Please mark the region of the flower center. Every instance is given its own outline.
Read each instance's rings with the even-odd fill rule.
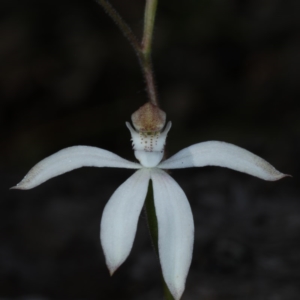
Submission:
[[[150,152],[157,151],[156,149],[158,145],[158,141],[160,134],[160,132],[149,132],[147,133],[143,132],[139,132],[140,144],[141,147],[143,151]]]
[[[164,149],[167,135],[171,127],[171,122],[168,122],[164,131],[160,132],[136,132],[127,121],[126,125],[130,131],[131,134],[133,147],[135,156],[144,167],[150,168],[154,167],[158,165],[162,159],[164,154]]]

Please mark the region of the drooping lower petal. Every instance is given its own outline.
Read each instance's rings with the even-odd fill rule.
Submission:
[[[131,250],[136,232],[138,220],[143,206],[148,188],[150,173],[148,169],[141,169],[136,172],[119,187],[114,193],[106,205],[102,217],[100,234],[101,242],[105,256],[107,265],[111,274],[126,260]]]
[[[158,224],[159,242],[158,240],[160,263],[161,261],[162,270],[165,281],[171,293],[176,300],[180,299],[185,287],[186,278],[190,267],[192,257],[194,236],[194,226],[192,212],[187,197],[177,182],[164,171],[154,168],[151,172],[151,178],[153,182],[154,200]]]
[[[186,148],[161,163],[158,167],[165,169],[173,169],[194,167],[213,166],[219,166],[228,168],[255,176],[262,179],[271,181],[278,180],[289,175],[287,175],[282,173],[277,170],[270,164],[266,161],[258,156],[244,149],[229,143],[216,141],[209,141],[207,142],[199,143]]]
[[[139,164],[126,160],[111,152],[100,148],[87,146],[73,146],[59,151],[52,155],[44,159],[34,166],[27,174],[20,183],[11,188],[14,189],[31,189],[52,178],[75,169],[83,167],[112,167],[119,168],[138,169],[142,167]]]

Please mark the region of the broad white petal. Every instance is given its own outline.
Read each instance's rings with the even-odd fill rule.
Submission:
[[[139,216],[144,203],[148,188],[150,173],[148,169],[141,169],[136,172],[119,187],[114,193],[106,205],[102,217],[101,224],[100,237],[106,260],[107,265],[111,274],[126,260],[131,250],[136,232]]]
[[[244,149],[229,143],[214,141],[209,141],[207,142],[199,143],[186,148],[159,164],[158,167],[164,169],[173,169],[194,167],[213,166],[219,166],[228,168],[255,176],[262,179],[271,181],[278,180],[289,175],[284,174],[275,169],[273,166],[263,159],[256,155]]]
[[[27,174],[19,184],[11,189],[31,189],[54,177],[78,168],[85,167],[114,167],[119,168],[138,169],[142,167],[139,164],[126,160],[115,154],[106,150],[100,148],[87,146],[73,146],[59,151],[56,153],[44,159],[34,166]]]
[[[176,300],[180,299],[185,287],[186,278],[188,273],[192,258],[194,235],[194,226],[192,212],[187,197],[177,182],[164,171],[154,168],[151,172],[151,178],[153,182],[154,199],[158,224],[159,242],[158,240],[160,263],[161,261],[162,270],[165,281],[170,291]]]

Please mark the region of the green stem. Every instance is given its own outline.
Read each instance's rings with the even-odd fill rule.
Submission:
[[[142,41],[141,46],[142,55],[141,56],[141,62],[146,82],[148,97],[149,95],[149,101],[153,104],[159,106],[153,71],[151,57],[153,33],[155,18],[157,6],[157,0],[146,0],[146,3],[144,17],[144,28]]]
[[[174,300],[174,299],[167,286],[164,280],[164,296],[165,300]]]
[[[144,18],[144,27],[142,43],[142,51],[146,59],[150,59],[152,45],[152,41],[154,25],[157,6],[157,0],[147,0],[146,3]]]
[[[129,41],[138,57],[144,76],[146,84],[146,88],[149,99],[150,102],[158,107],[158,100],[153,71],[151,59],[152,40],[155,17],[157,4],[157,0],[146,0],[146,4],[144,16],[144,28],[142,42],[140,43],[134,34],[129,26],[122,18],[112,5],[106,0],[94,0],[99,4],[100,4],[116,24],[124,35]]]
[[[158,247],[158,225],[155,208],[154,201],[153,188],[152,181],[150,181],[149,184],[148,190],[145,202],[145,209],[148,227],[150,234],[152,244],[154,248],[156,254],[159,256]],[[165,300],[174,300],[174,299],[169,290],[163,278],[162,276],[162,278],[164,291],[164,296]]]
[[[157,255],[158,257],[158,226],[155,208],[154,201],[153,188],[152,181],[150,181],[149,184],[148,190],[145,202],[145,210],[147,221],[148,227],[150,234],[152,244]]]

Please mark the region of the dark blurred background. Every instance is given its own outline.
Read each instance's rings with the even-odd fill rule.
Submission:
[[[112,151],[133,161],[129,132],[124,125],[134,111],[146,101],[143,79],[134,53],[126,40],[100,6],[91,0],[0,0],[0,191],[0,299],[37,300],[66,299],[152,299],[162,299],[159,263],[154,254],[148,234],[144,214],[141,215],[137,236],[130,256],[121,268],[110,278],[99,241],[99,225],[104,205],[114,191],[133,171],[128,170],[84,168],[58,177],[30,191],[7,190],[19,181],[36,162],[62,148],[74,145],[93,145]],[[212,168],[174,170],[172,174],[186,192],[192,207],[196,226],[194,255],[183,300],[251,300],[298,300],[300,296],[300,211],[299,184],[300,124],[298,99],[300,94],[300,2],[296,0],[190,0],[182,1],[160,0],[154,38],[153,59],[161,105],[174,125],[169,134],[167,151],[169,155],[191,144],[207,140],[222,140],[239,145],[265,158],[280,170],[294,176],[277,182],[268,182],[226,169]],[[115,6],[140,37],[141,32],[144,0],[112,0]]]

